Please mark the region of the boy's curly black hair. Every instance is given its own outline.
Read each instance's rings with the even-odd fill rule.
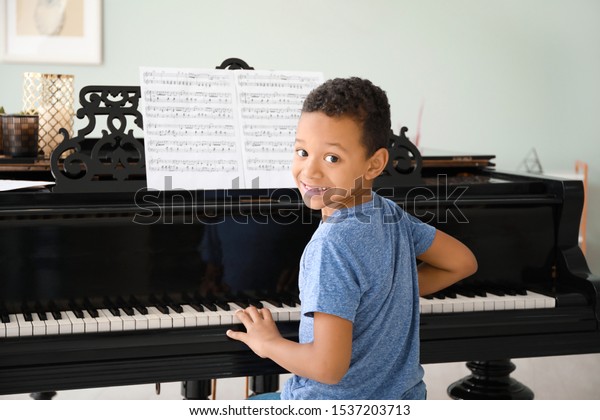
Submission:
[[[312,91],[306,98],[303,105],[302,112],[322,112],[331,117],[337,117],[346,116],[352,118],[362,126],[363,130],[362,140],[367,152],[367,157],[371,157],[378,149],[387,147],[390,135],[391,127],[390,107],[386,93],[381,89],[368,80],[355,77],[345,79],[341,78],[330,79]]]

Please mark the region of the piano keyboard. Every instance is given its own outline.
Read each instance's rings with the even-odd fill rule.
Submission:
[[[73,304],[71,310],[63,311],[53,310],[46,312],[39,310],[15,314],[0,313],[0,337],[16,337],[144,330],[171,328],[182,328],[208,326],[231,325],[240,323],[234,313],[242,308],[242,304],[233,302],[213,304],[178,304],[159,302],[154,306],[142,306],[139,302],[129,303],[119,300],[105,308],[97,309],[90,306],[89,302],[80,308]],[[528,290],[496,290],[485,292],[455,286],[435,294],[420,298],[420,313],[427,314],[552,308],[556,306],[554,298]],[[258,306],[269,308],[275,321],[300,321],[300,305],[296,303],[281,303],[265,301],[252,302]]]
[[[84,309],[74,308],[66,311],[36,312],[12,314],[0,313],[0,338],[7,337],[14,337],[56,335],[124,331],[227,325],[239,324],[240,322],[235,315],[236,311],[243,308],[239,303],[228,302],[224,303],[203,305],[197,304],[190,305],[184,304],[159,305],[147,307],[139,305],[134,306],[112,306],[108,308],[97,309],[89,307]],[[300,305],[261,301],[256,305],[269,308],[275,321],[300,321]]]
[[[455,288],[451,288],[438,293],[424,297],[420,297],[420,310],[421,314],[453,313],[512,310],[554,308],[556,305],[556,301],[554,297],[544,295],[528,290],[523,290],[497,289],[492,292],[484,292],[473,289]]]

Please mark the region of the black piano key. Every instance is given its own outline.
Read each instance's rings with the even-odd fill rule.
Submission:
[[[153,305],[155,307],[162,313],[165,314],[169,314],[169,310],[167,306],[159,299],[154,295],[150,295],[150,301]]]
[[[118,297],[116,301],[116,304],[119,309],[123,311],[126,315],[133,316],[134,314],[133,307],[132,309],[131,305],[126,302],[122,297]]]
[[[240,307],[244,309],[246,309],[249,305],[246,301],[240,300],[233,300],[232,302],[239,306]]]
[[[160,304],[154,304],[154,308],[155,306],[161,313],[165,314],[169,314],[170,312],[169,308],[167,306]]]
[[[26,321],[31,322],[33,321],[32,312],[29,307],[25,304],[23,304],[21,308],[21,312],[25,320]]]
[[[46,311],[39,302],[36,302],[34,309],[40,320],[44,321],[48,320]]]
[[[457,293],[461,295],[466,297],[473,298],[475,297],[475,293],[471,290],[470,290],[465,287],[459,285],[455,285],[454,287],[453,285],[453,290]]]
[[[505,294],[503,290],[499,287],[493,286],[494,285],[490,285],[486,288],[486,292],[487,292],[496,296],[505,296]]]
[[[267,302],[272,305],[279,308],[283,308],[283,304],[285,303],[288,306],[295,306],[293,305],[289,305],[288,303],[283,302],[279,300],[272,299],[268,298],[270,299],[266,299],[266,303]]]
[[[84,307],[91,317],[96,318],[98,317],[98,311],[87,298],[85,299],[84,300]]]
[[[48,304],[48,308],[53,318],[56,320],[62,319],[62,315],[61,312],[56,305],[54,301],[50,301]]]
[[[142,304],[139,301],[135,296],[131,296],[129,300],[131,304],[139,313],[143,315],[147,315],[148,311],[146,307]]]
[[[472,297],[478,296],[481,297],[487,297],[487,294],[485,290],[485,286],[481,285],[466,285],[464,286],[463,286],[466,291],[470,291],[473,295]]]
[[[300,303],[300,301],[299,296],[289,293],[281,293],[276,296],[277,300],[278,299],[284,304],[288,306],[293,307]]]
[[[117,316],[117,317],[121,315],[119,310],[116,305],[112,300],[107,297],[104,297],[103,301],[104,305],[109,311],[113,316]]]
[[[261,300],[256,298],[250,297],[248,300],[249,305],[256,307],[256,308],[260,309],[263,307],[263,303],[262,305]]]
[[[522,287],[516,289],[516,294],[520,295],[521,296],[526,296],[527,294],[527,289]]]
[[[83,311],[76,303],[74,300],[70,300],[69,305],[69,309],[74,313],[76,317],[82,319],[84,318]]]
[[[217,307],[214,303],[206,301],[201,304],[206,307],[208,310],[213,311],[217,311]]]
[[[166,295],[164,295],[162,300],[164,305],[168,307],[174,311],[176,313],[183,313],[183,308],[179,304],[174,302]]]
[[[228,303],[224,302],[220,302],[218,301],[214,304],[219,308],[226,311],[230,311],[231,309],[231,308]]]
[[[10,322],[9,315],[8,311],[4,305],[0,305],[0,321],[3,323],[8,323]]]
[[[197,296],[193,297],[186,293],[182,293],[182,299],[186,304],[190,306],[194,309],[199,312],[204,312],[204,307],[200,304],[202,303],[198,300]]]

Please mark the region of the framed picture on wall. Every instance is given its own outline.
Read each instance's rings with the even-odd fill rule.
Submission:
[[[4,30],[0,55],[1,61],[19,63],[84,64],[100,64],[102,60],[102,0],[0,0],[3,9],[0,16],[1,26]]]

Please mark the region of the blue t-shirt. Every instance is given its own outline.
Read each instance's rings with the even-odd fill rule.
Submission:
[[[321,224],[306,247],[301,260],[299,283],[302,312],[299,335],[300,344],[313,342],[313,312],[332,314],[353,322],[352,352],[349,370],[338,384],[328,385],[295,375],[283,386],[282,399],[416,399],[425,397],[425,386],[422,380],[423,370],[419,362],[419,301],[416,257],[428,249],[435,235],[435,229],[406,213],[393,202],[374,193],[371,200],[356,207],[340,209]]]

